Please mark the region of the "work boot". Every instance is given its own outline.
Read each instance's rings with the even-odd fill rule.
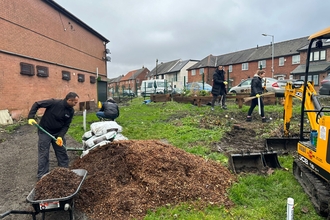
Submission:
[[[263,117],[262,120],[263,123],[267,123],[270,122],[270,119],[265,117]]]
[[[251,116],[247,116],[246,120],[247,122],[251,122],[252,121],[252,117]]]

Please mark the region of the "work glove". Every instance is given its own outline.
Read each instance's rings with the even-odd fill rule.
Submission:
[[[226,81],[222,82],[226,85],[229,83]]]
[[[260,94],[258,94],[257,93],[256,98],[260,98]]]
[[[33,119],[28,119],[28,124],[33,125],[38,123]]]
[[[56,144],[59,146],[63,146],[63,141],[61,137],[58,137],[56,141]]]

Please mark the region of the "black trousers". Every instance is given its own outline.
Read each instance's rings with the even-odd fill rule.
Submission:
[[[249,109],[248,112],[248,116],[251,116],[254,109],[258,104],[258,98],[255,98],[251,100],[251,104]],[[261,117],[264,117],[264,107],[263,100],[260,96],[260,103],[261,113]]]
[[[60,167],[66,167],[66,169],[69,165],[69,160],[66,149],[62,146],[62,147],[58,146],[52,138],[42,131],[38,131],[39,138],[38,143],[38,168],[37,177],[38,179],[42,177],[44,175],[49,172],[49,158],[50,144],[52,144],[57,160],[59,168]],[[66,142],[66,141],[64,137],[63,138],[63,143],[65,146]]]
[[[220,95],[221,99],[221,103],[222,107],[227,106],[225,104],[226,98],[226,94],[222,95]],[[219,96],[217,95],[212,94],[213,97],[211,103],[211,105],[213,108],[216,101]]]

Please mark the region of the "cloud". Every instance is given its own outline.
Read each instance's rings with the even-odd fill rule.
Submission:
[[[144,66],[151,70],[155,67],[156,58],[163,63],[177,59],[202,59],[210,54],[218,55],[264,45],[271,43],[271,38],[262,36],[263,32],[274,36],[275,42],[285,41],[306,36],[329,26],[330,16],[328,12],[330,2],[321,0],[275,0],[216,0],[206,0],[202,1],[196,0],[162,0],[158,1],[150,0],[133,1],[135,0],[116,1],[100,0],[96,1],[84,0],[76,1],[56,0],[57,3],[105,37],[111,41],[107,46],[111,51],[112,61],[108,63],[108,77],[111,78],[123,75],[132,70],[139,69]]]

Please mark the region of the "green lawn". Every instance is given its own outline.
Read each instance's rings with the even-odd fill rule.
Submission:
[[[198,210],[190,204],[181,204],[177,206],[172,206],[160,207],[156,212],[149,212],[145,219],[210,219],[226,219],[230,220],[235,219],[258,220],[281,220],[286,219],[286,208],[287,198],[292,197],[295,201],[294,218],[301,220],[314,220],[323,219],[316,214],[309,199],[293,176],[292,171],[293,155],[287,156],[280,156],[279,159],[281,166],[287,169],[277,169],[273,174],[266,176],[252,174],[242,175],[238,175],[238,182],[231,187],[228,193],[236,206],[228,210],[222,207],[217,207],[211,206],[203,210]],[[142,140],[151,139],[160,139],[167,140],[170,144],[194,154],[217,161],[227,167],[227,157],[217,152],[212,152],[209,147],[211,143],[219,140],[226,130],[230,129],[228,122],[221,122],[221,118],[209,118],[209,107],[198,107],[188,104],[182,104],[174,102],[142,104],[143,98],[135,98],[126,106],[120,107],[120,117],[115,121],[123,127],[123,135],[130,139],[138,139]],[[82,116],[75,116],[68,133],[81,143],[81,138],[84,133],[82,122]],[[229,111],[244,114],[248,111],[248,106],[244,106],[240,110],[235,104],[228,104]],[[278,115],[282,115],[283,106],[265,106],[265,112],[278,111]],[[87,130],[92,122],[99,121],[93,112],[87,115]],[[201,120],[208,120],[210,126],[206,128],[200,128],[198,125]],[[271,123],[281,123],[279,120]],[[299,108],[293,111],[299,112]]]

